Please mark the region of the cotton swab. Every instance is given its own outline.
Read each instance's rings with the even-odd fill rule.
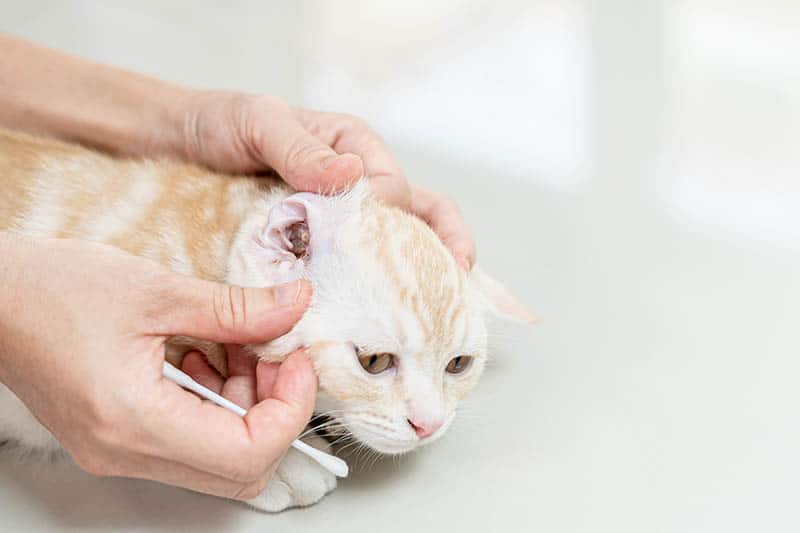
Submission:
[[[220,406],[233,412],[242,417],[246,415],[247,411],[198,383],[186,374],[165,361],[163,368],[163,376],[181,386]],[[337,477],[343,478],[348,476],[349,468],[346,462],[339,458],[318,450],[299,440],[293,440],[291,446],[308,456]]]

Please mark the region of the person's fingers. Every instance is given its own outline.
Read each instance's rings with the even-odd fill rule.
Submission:
[[[310,300],[311,288],[307,282],[302,280],[267,288],[246,288],[215,283],[183,276],[170,276],[155,303],[159,308],[155,313],[157,318],[150,333],[160,335],[183,335],[217,342],[254,343],[271,340],[288,332],[301,317]]]
[[[215,370],[208,365],[204,357],[199,352],[193,351],[186,354],[183,360],[182,369],[196,381],[229,400],[246,410],[253,406],[257,401],[256,369],[257,359],[253,356],[246,353],[237,345],[227,345],[228,357],[227,361],[228,375],[227,379],[223,379]]]
[[[364,175],[371,179],[390,182],[394,184],[405,183],[406,179],[402,169],[386,144],[376,132],[360,120],[354,120],[344,126],[337,133],[332,146],[337,152],[358,154],[362,159],[364,167]]]
[[[291,186],[300,191],[330,194],[347,189],[363,176],[364,168],[361,158],[353,153],[337,153],[330,145],[325,143],[307,131],[294,116],[289,108],[264,100],[264,105],[270,108],[263,125],[255,126],[252,143],[265,164],[274,169]]]
[[[451,252],[459,264],[464,270],[469,271],[474,263],[475,259],[475,246],[465,222],[454,202],[444,197],[426,189],[418,185],[412,184],[411,189],[412,200],[410,210],[415,214],[427,222]]]
[[[257,395],[258,401],[262,401],[272,396],[272,392],[276,383],[280,367],[279,363],[259,361],[256,371],[257,371]]]
[[[243,408],[248,409],[257,402],[256,387],[256,370],[257,358],[253,355],[244,351],[243,346],[229,344],[226,346],[228,377],[223,387],[222,395]]]
[[[363,175],[368,179],[371,191],[385,202],[403,209],[408,209],[410,197],[407,181],[397,161],[382,138],[362,120],[354,116],[321,112],[295,107],[292,111],[302,127],[324,144],[330,146],[336,153],[343,154],[350,153],[359,155],[363,163]]]
[[[224,380],[207,362],[204,356],[200,352],[192,351],[185,355],[181,364],[181,370],[202,385],[218,394],[222,392]]]
[[[231,376],[226,381],[223,387],[221,395],[244,409],[248,410],[257,403],[256,383],[255,376]]]
[[[255,379],[255,371],[258,360],[255,356],[245,351],[241,345],[230,344],[226,346],[228,375],[232,377],[237,376],[247,377]]]
[[[315,401],[317,381],[311,362],[303,352],[294,352],[279,368],[271,396],[250,408],[244,419],[209,402],[203,401],[167,380],[162,380],[160,389],[157,393],[158,401],[150,405],[150,409],[141,408],[142,418],[137,421],[146,437],[142,440],[140,453],[155,456],[193,466],[197,469],[243,483],[253,483],[259,480],[301,432],[310,418]]]
[[[469,273],[475,261],[475,244],[467,230],[462,217],[457,211],[441,211],[436,213],[432,216],[430,224],[440,237],[445,245],[451,252],[461,267]]]
[[[293,352],[279,367],[270,395],[248,411],[247,418],[252,436],[257,441],[266,439],[271,435],[272,444],[279,449],[286,449],[303,430],[312,416],[317,392],[317,378],[311,361],[304,351]],[[268,365],[262,364],[257,367],[257,377],[267,382],[271,379],[272,368]]]
[[[372,193],[386,203],[407,211],[410,209],[411,201],[411,190],[407,181],[403,178],[390,175],[382,175],[380,176],[370,176],[368,179],[369,188]]]

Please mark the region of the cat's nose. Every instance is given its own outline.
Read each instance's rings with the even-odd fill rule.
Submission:
[[[436,432],[443,424],[443,420],[431,421],[415,421],[411,419],[407,419],[408,423],[420,439],[426,438]]]

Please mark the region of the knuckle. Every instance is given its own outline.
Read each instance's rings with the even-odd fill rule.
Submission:
[[[309,143],[307,139],[301,136],[298,136],[290,142],[287,149],[284,164],[284,168],[289,172],[295,172],[309,160],[316,155],[327,151],[325,146],[319,144]]]
[[[212,309],[217,326],[222,330],[235,329],[246,322],[247,318],[247,294],[244,288],[233,285],[216,285],[212,292]]]

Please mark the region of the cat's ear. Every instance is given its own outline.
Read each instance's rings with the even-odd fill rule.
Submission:
[[[270,210],[266,225],[260,228],[253,237],[253,246],[259,261],[261,273],[266,274],[272,284],[286,283],[303,277],[308,256],[308,249],[310,244],[309,215],[312,208],[310,202],[299,194],[295,194],[276,203]]]
[[[304,277],[308,265],[315,254],[327,254],[336,244],[336,235],[343,230],[345,225],[357,220],[362,200],[366,194],[366,185],[361,183],[347,192],[337,196],[326,196],[303,192],[294,194],[279,201],[271,207],[266,225],[260,229],[254,237],[262,267],[272,283],[283,283]]]
[[[531,324],[540,320],[520,302],[499,282],[484,272],[479,266],[475,265],[469,274],[469,282],[471,286],[482,298],[491,312],[501,318]]]

